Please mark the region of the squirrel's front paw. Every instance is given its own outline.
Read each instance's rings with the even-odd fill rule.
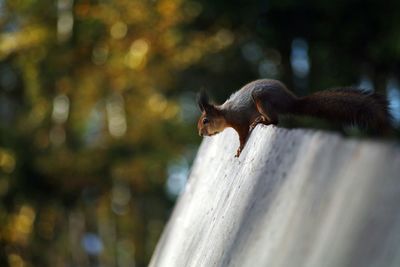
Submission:
[[[235,156],[237,159],[240,155],[242,150],[242,148],[239,148],[238,147],[237,152]]]

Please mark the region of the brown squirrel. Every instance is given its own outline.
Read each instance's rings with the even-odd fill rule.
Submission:
[[[259,122],[266,125],[278,124],[278,114],[303,115],[322,118],[334,122],[353,125],[378,131],[385,131],[390,129],[390,117],[386,98],[378,94],[350,87],[338,88],[322,91],[303,97],[298,97],[288,90],[284,84],[276,80],[260,79],[249,83],[233,94],[221,105],[212,104],[204,91],[200,92],[197,101],[202,113],[198,121],[199,136],[211,136],[223,131],[226,127],[231,127],[236,130],[239,136],[240,145],[236,154],[236,158],[240,155],[249,134]]]

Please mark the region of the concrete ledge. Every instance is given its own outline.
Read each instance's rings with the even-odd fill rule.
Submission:
[[[239,159],[233,158],[239,143],[234,130],[227,130],[216,136],[204,139],[194,164],[185,190],[179,199],[151,260],[150,266],[176,267],[199,266],[274,266],[334,267],[343,266],[400,266],[400,149],[398,144],[351,140],[346,140],[334,134],[305,130],[287,130],[269,126],[257,126]]]

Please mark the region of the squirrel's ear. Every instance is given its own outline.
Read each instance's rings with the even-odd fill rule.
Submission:
[[[210,105],[209,100],[209,98],[207,94],[203,88],[197,95],[197,103],[199,107],[202,112],[206,110]]]

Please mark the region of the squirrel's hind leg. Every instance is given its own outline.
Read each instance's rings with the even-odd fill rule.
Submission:
[[[257,110],[257,111],[262,115],[256,118],[256,120],[250,126],[254,128],[258,123],[262,123],[266,125],[272,124],[274,125],[278,124],[278,115],[274,110],[274,109],[270,103],[264,99],[263,99],[262,95],[261,95],[257,93],[253,93],[252,96],[254,102]]]
[[[261,115],[257,117],[250,126],[250,132],[259,124],[270,125],[271,123],[262,115]]]

